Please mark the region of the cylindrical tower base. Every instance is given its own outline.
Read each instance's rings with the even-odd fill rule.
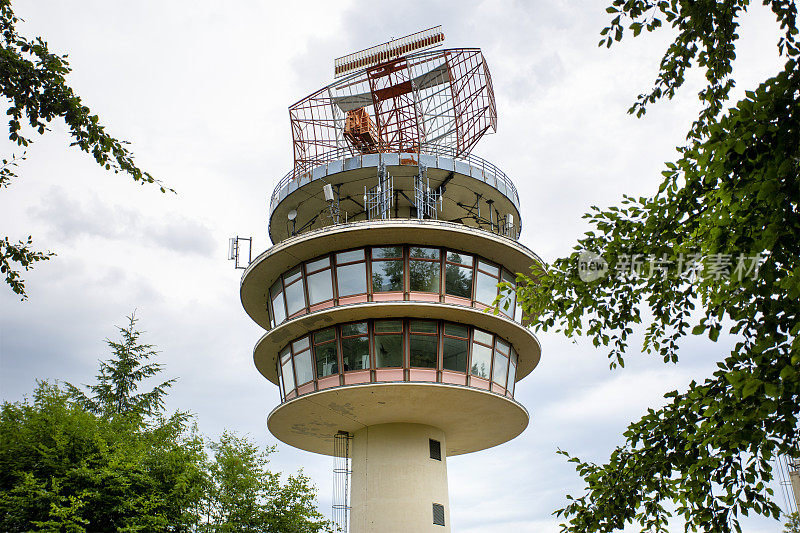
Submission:
[[[432,426],[406,423],[389,423],[370,426],[356,432],[352,444],[352,475],[350,533],[367,533],[450,532],[450,522],[446,464],[446,444],[444,432]]]
[[[790,473],[790,477],[792,489],[796,504],[796,508],[800,513],[800,470],[795,470]]]

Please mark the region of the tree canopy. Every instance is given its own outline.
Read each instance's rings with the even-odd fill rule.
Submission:
[[[0,93],[9,103],[6,113],[9,117],[9,138],[14,146],[25,148],[33,141],[32,134],[44,134],[53,120],[63,119],[72,139],[71,145],[91,155],[100,166],[115,173],[126,173],[137,182],[155,184],[163,192],[170,190],[150,174],[137,166],[126,142],[113,137],[68,84],[66,78],[71,70],[66,56],[51,52],[46,42],[40,37],[29,38],[18,33],[17,26],[20,20],[14,13],[10,0],[0,0],[0,32],[2,39],[0,46]],[[28,270],[37,262],[49,259],[54,254],[32,250],[32,236],[24,240],[14,243],[6,237],[0,240],[0,270],[11,290],[25,299],[26,295],[24,282],[19,269]],[[17,177],[15,167],[25,158],[24,154],[2,159],[0,167],[0,189],[8,187],[12,179]]]
[[[800,83],[795,2],[783,0],[765,0],[782,31],[777,47],[785,67],[728,107],[739,23],[750,2],[743,0],[688,1],[614,0],[607,10],[611,17],[599,43],[609,47],[630,33],[634,36],[669,25],[676,35],[663,57],[653,89],[639,96],[628,112],[642,117],[650,105],[673,96],[684,83],[688,70],[696,66],[704,70],[706,85],[698,95],[704,106],[673,162],[667,162],[658,190],[650,197],[624,197],[619,207],[596,208],[585,216],[593,228],[578,241],[573,253],[549,266],[518,277],[520,302],[539,330],[589,336],[596,346],[607,346],[612,368],[622,366],[632,337],[645,322],[643,351],[677,363],[680,339],[689,334],[704,335],[715,342],[723,330],[739,339],[730,353],[721,352],[714,375],[691,382],[686,390],[668,392],[666,406],[650,410],[624,432],[625,443],[614,450],[607,462],[599,465],[566,455],[586,482],[586,491],[556,513],[564,518],[563,532],[611,532],[636,523],[642,531],[667,532],[669,520],[676,515],[684,520],[686,530],[712,532],[740,531],[739,518],[752,512],[778,519],[780,511],[769,486],[775,454],[797,455],[800,402],[800,229],[798,164],[800,153]],[[587,261],[608,269],[606,275],[585,276]]]
[[[108,342],[113,356],[102,363],[96,384],[88,385],[89,397],[75,386],[40,382],[29,400],[3,404],[0,410],[0,530],[11,533],[33,531],[78,533],[106,531],[313,533],[330,531],[330,525],[316,509],[316,491],[302,472],[286,477],[267,468],[272,448],[262,451],[249,439],[227,431],[216,441],[203,439],[189,415],[179,412],[167,416],[163,399],[174,380],[168,380],[146,392],[139,391],[145,380],[161,373],[161,365],[145,362],[156,353],[151,345],[141,344],[135,317],[130,317],[127,327],[119,328],[122,339]]]

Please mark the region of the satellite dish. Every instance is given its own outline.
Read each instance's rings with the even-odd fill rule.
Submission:
[[[287,215],[288,220],[293,221],[296,219],[297,215],[297,211],[294,209],[293,209],[289,211]]]

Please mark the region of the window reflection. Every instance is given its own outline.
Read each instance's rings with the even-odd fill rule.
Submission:
[[[493,350],[492,346],[493,336],[490,334],[476,329],[473,333],[473,340],[471,362],[471,374],[485,379],[489,379]]]
[[[282,323],[286,318],[286,313],[281,279],[279,279],[271,288],[270,292],[272,307],[272,315],[276,325]]]
[[[424,321],[412,320],[410,324],[410,367],[436,368],[437,364],[438,340],[438,336],[437,323],[433,321]]]
[[[507,315],[513,318],[516,318],[516,312],[517,308],[516,303],[516,291],[509,289],[505,289],[501,292],[502,296],[498,303],[498,308]],[[516,285],[516,276],[509,272],[510,271],[503,270],[502,275],[502,281],[510,284],[515,287]]]
[[[314,350],[316,365],[316,373],[318,378],[338,373],[338,366],[336,344],[336,336],[334,328],[330,328],[314,333]]]
[[[284,278],[285,294],[287,310],[287,314],[290,316],[300,311],[305,308],[305,297],[303,287],[301,268],[297,267],[288,273]]]
[[[330,258],[326,257],[306,264],[309,305],[317,304],[329,300],[333,299],[333,290],[330,263]]]
[[[413,291],[436,293],[440,293],[440,274],[441,270],[440,257],[440,249],[434,248],[410,247],[410,290]]]
[[[469,335],[468,327],[454,324],[446,323],[444,326],[443,349],[443,369],[461,372],[466,372],[469,343],[468,339]]]
[[[446,256],[445,277],[445,290],[446,294],[467,298],[471,298],[472,292],[472,271],[473,261],[472,256],[456,252],[448,251]]]
[[[381,248],[372,248],[372,288],[374,292],[399,291],[403,291],[403,247],[383,247]]]
[[[344,372],[367,370],[371,368],[422,368],[464,373],[495,383],[490,390],[513,395],[518,357],[512,346],[506,341],[488,332],[460,324],[434,320],[395,319],[356,322],[343,324],[316,331],[289,344],[279,355],[279,368],[286,396],[296,388],[304,394],[319,389],[314,381]],[[335,386],[328,380],[319,384],[320,389]],[[475,381],[471,385],[485,389],[489,388]],[[435,380],[448,382],[443,375]]]
[[[514,349],[512,347],[511,352],[510,363],[508,377],[508,383],[507,387],[511,395],[513,396],[515,387],[516,375],[517,359],[517,355]]]
[[[369,359],[369,347],[368,326],[366,321],[361,323],[348,324],[341,326],[343,363],[345,372],[349,371],[366,369],[370,368]]]
[[[280,354],[281,368],[285,393],[292,391],[295,387],[295,383],[292,365],[291,353],[288,347]]]
[[[403,354],[402,321],[396,320],[389,321],[375,321],[375,355],[376,367],[399,367],[403,366]]]
[[[267,310],[271,327],[275,327],[291,317],[309,311],[311,307],[340,298],[345,299],[328,305],[343,305],[356,302],[367,302],[369,294],[407,291],[460,297],[484,305],[491,305],[498,296],[498,282],[516,283],[514,274],[482,259],[462,252],[433,247],[411,246],[386,246],[365,248],[340,252],[309,261],[285,273],[269,290]],[[504,315],[517,321],[521,318],[514,291],[505,290],[498,301],[499,309]],[[403,299],[437,301],[438,298],[419,298],[399,294],[374,299],[378,300]],[[409,268],[407,277],[405,271],[406,261]],[[365,296],[353,300],[352,296]]]

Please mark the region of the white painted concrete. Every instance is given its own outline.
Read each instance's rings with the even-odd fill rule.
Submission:
[[[404,423],[392,423],[370,426],[355,432],[352,444],[352,475],[350,533],[421,533],[425,532],[450,533],[450,522],[446,462],[446,444],[444,432],[432,426]],[[445,526],[433,525],[433,503],[443,504],[445,512]],[[429,438],[441,442],[441,461],[430,458]]]

